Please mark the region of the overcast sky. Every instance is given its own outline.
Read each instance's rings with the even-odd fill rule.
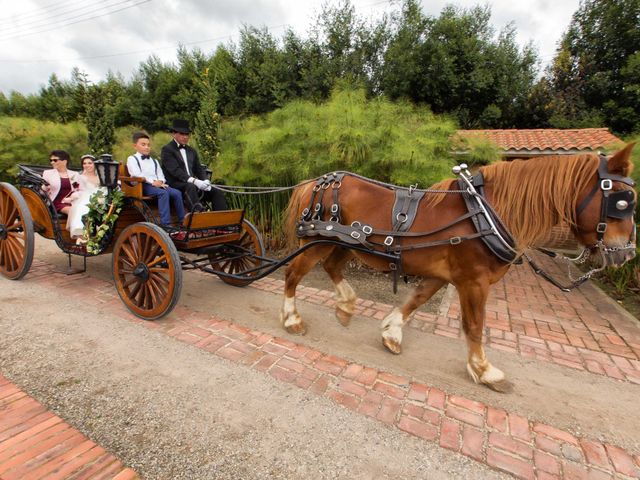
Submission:
[[[27,94],[37,93],[53,72],[62,79],[68,79],[74,65],[87,73],[92,82],[103,80],[107,71],[119,72],[128,80],[141,62],[154,53],[164,61],[173,62],[178,44],[182,44],[189,48],[197,47],[208,54],[219,44],[237,40],[241,25],[268,27],[275,38],[280,38],[288,26],[300,36],[305,36],[325,1],[319,0],[0,0],[0,91],[6,94],[13,90]],[[559,39],[568,26],[572,15],[579,6],[579,0],[493,0],[489,1],[465,0],[422,0],[423,12],[436,17],[445,4],[454,4],[464,8],[486,3],[491,7],[493,24],[498,32],[511,21],[515,24],[520,45],[533,41],[544,64],[552,59]],[[358,14],[367,18],[374,18],[398,8],[398,2],[374,0],[351,0]]]

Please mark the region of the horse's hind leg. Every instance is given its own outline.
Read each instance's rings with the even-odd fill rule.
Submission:
[[[402,336],[402,327],[412,313],[432,297],[446,282],[438,279],[423,279],[413,292],[411,296],[400,309],[396,308],[387,316],[383,320],[381,325],[382,331],[382,340],[385,347],[394,354],[400,354],[402,350],[401,348]]]
[[[505,380],[505,375],[501,370],[490,364],[486,357],[482,344],[482,339],[485,316],[485,310],[489,287],[488,282],[473,280],[456,286],[459,294],[462,318],[462,325],[466,336],[468,347],[468,357],[467,370],[475,382],[484,384],[497,391],[507,391],[510,387],[509,382]]]
[[[335,311],[336,316],[343,326],[348,326],[355,309],[355,302],[357,297],[353,289],[344,277],[342,272],[345,265],[354,255],[350,250],[342,248],[335,248],[329,257],[323,262],[323,267],[334,283],[336,304]]]
[[[330,254],[334,247],[316,246],[304,252],[295,258],[287,268],[285,274],[284,300],[280,315],[280,321],[288,333],[302,335],[306,333],[306,326],[302,320],[297,310],[295,302],[295,291],[300,281],[321,259]]]

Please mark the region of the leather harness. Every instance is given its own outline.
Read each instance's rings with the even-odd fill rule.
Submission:
[[[403,251],[446,245],[456,245],[468,240],[479,238],[500,261],[507,263],[522,263],[522,253],[517,250],[515,240],[485,197],[483,176],[481,172],[472,177],[464,165],[453,171],[460,175],[457,183],[459,190],[436,191],[432,190],[419,190],[415,187],[401,187],[377,181],[348,172],[341,171],[326,174],[316,179],[308,207],[304,209],[297,225],[297,237],[323,237],[333,239],[346,245],[360,245],[373,254],[382,250],[395,256],[389,267],[394,273],[394,294],[397,289],[397,279],[401,271],[401,255]],[[396,194],[391,216],[392,231],[376,229],[357,220],[348,225],[341,224],[339,193],[343,179],[349,175],[392,190]],[[636,185],[630,178],[608,173],[606,157],[601,156],[598,172],[599,180],[578,207],[577,214],[584,210],[599,189],[603,194],[600,221],[597,227],[598,243],[602,244],[607,225],[606,218],[625,218],[633,215],[635,207],[634,192],[627,190],[612,192],[613,181],[619,181],[631,186]],[[408,232],[415,220],[420,202],[426,193],[458,193],[462,195],[468,211],[445,225],[426,232]],[[467,235],[407,245],[401,245],[401,239],[409,237],[426,237],[443,231],[470,218],[477,232]],[[569,287],[562,286],[539,268],[532,259],[524,255],[536,273],[565,291],[581,284],[576,282]],[[323,220],[324,209],[323,197],[327,189],[332,189],[332,200],[329,220]],[[372,237],[384,237],[384,242],[374,241]]]

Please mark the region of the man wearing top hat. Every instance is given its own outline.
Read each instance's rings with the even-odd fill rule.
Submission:
[[[167,183],[172,187],[182,191],[187,200],[187,205],[190,210],[204,210],[201,202],[211,203],[214,210],[226,210],[228,207],[223,193],[212,187],[205,171],[201,165],[196,151],[188,145],[191,131],[187,120],[175,119],[170,130],[174,139],[162,147],[161,154],[162,167]]]

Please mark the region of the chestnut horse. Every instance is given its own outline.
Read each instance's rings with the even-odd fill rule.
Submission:
[[[603,164],[613,180],[609,180],[612,193],[627,189],[627,216],[607,215],[605,228],[599,227],[606,197],[598,171],[601,162],[595,154],[564,155],[497,163],[480,168],[484,177],[485,197],[513,237],[518,255],[544,238],[554,225],[567,224],[581,244],[593,253],[599,253],[607,265],[620,265],[635,256],[635,225],[632,212],[637,197],[628,178],[633,166],[629,157],[634,144],[629,144]],[[447,283],[453,284],[459,294],[463,327],[468,347],[467,370],[475,382],[501,391],[508,386],[504,373],[487,360],[482,344],[486,302],[490,286],[500,280],[511,265],[494,255],[480,239],[471,237],[476,231],[470,217],[446,226],[468,212],[461,193],[441,193],[460,188],[456,180],[449,179],[432,186],[438,193],[427,192],[418,207],[410,232],[427,232],[447,227],[427,237],[437,244],[428,248],[406,249],[400,257],[404,274],[419,276],[422,280],[402,307],[394,309],[382,322],[382,341],[386,348],[397,354],[401,353],[402,329],[411,314]],[[330,244],[320,244],[310,248],[295,258],[286,270],[284,300],[280,315],[281,323],[290,334],[305,334],[306,327],[296,309],[295,290],[302,278],[320,261],[335,285],[336,316],[343,325],[349,325],[357,296],[341,272],[347,261],[355,256],[370,267],[385,271],[390,269],[389,260],[368,253]],[[349,225],[353,222],[370,225],[375,238],[376,230],[390,231],[392,227],[391,213],[395,195],[392,186],[347,173],[338,185],[341,225]],[[309,206],[315,181],[307,181],[296,186],[287,210],[287,230],[292,240],[300,224],[304,209]],[[402,246],[424,243],[425,237],[401,237]],[[446,240],[459,236],[465,239],[460,245],[453,245]],[[321,201],[328,210],[332,202],[331,195],[325,195]],[[302,237],[296,239],[301,247],[315,238]],[[379,236],[375,245],[382,245],[383,236]]]

